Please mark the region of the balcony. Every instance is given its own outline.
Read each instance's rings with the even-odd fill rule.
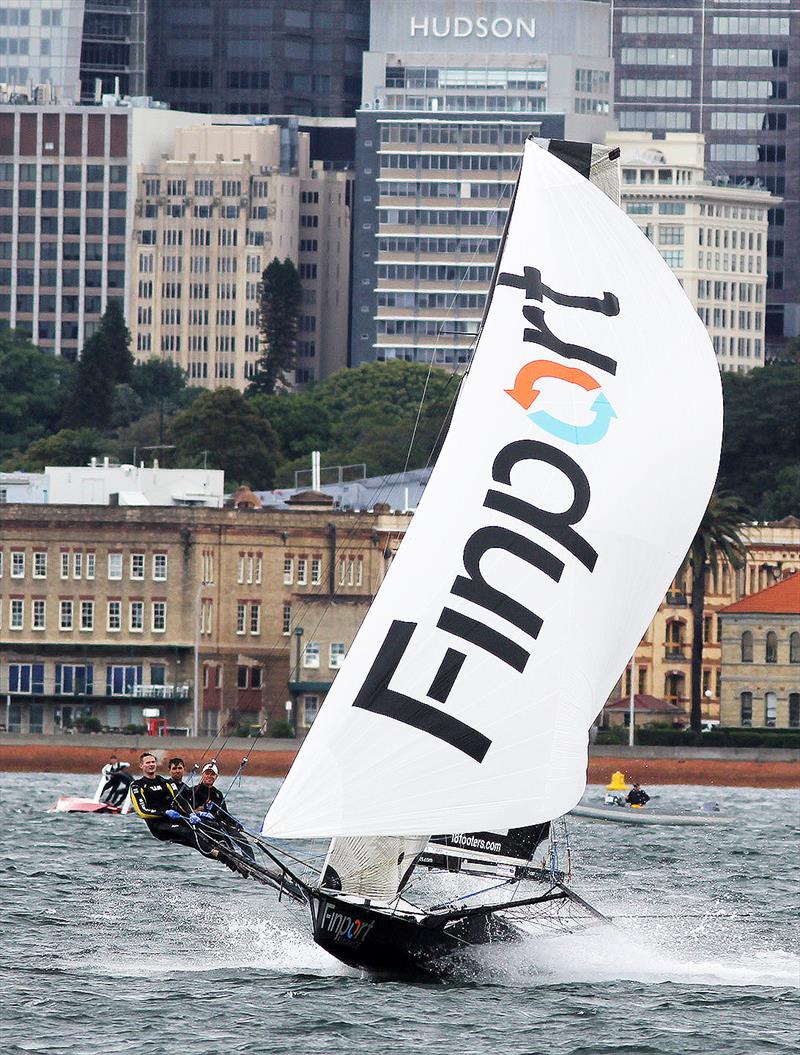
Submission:
[[[142,684],[133,686],[129,696],[136,699],[157,700],[174,700],[189,699],[191,695],[191,686],[187,683],[181,684],[166,684],[158,685]]]

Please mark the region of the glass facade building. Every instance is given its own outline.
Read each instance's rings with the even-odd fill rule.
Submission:
[[[456,369],[469,360],[483,310],[527,135],[601,142],[611,125],[612,64],[609,55],[609,10],[602,4],[579,2],[476,2],[462,15],[451,13],[451,5],[372,0],[370,50],[364,56],[363,103],[357,115],[351,338],[351,365],[394,358],[430,362]]]
[[[150,4],[148,12],[148,94],[177,108],[197,112],[353,116],[361,94],[361,60],[368,41],[369,0],[172,0],[168,3]]]
[[[778,351],[785,338],[800,334],[800,45],[800,10],[785,0],[613,0],[613,51],[616,62],[615,106],[620,131],[646,130],[658,135],[672,131],[703,132],[706,142],[706,164],[712,179],[729,179],[731,186],[765,188],[781,199],[771,208],[767,256],[767,289],[766,320],[767,356]]]

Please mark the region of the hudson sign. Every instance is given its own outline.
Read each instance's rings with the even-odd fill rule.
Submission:
[[[474,37],[478,39],[492,37],[503,39],[512,38],[535,38],[535,18],[511,18],[503,16],[491,18],[483,16],[474,17],[464,16],[416,16],[412,15],[410,19],[410,37],[461,38]]]

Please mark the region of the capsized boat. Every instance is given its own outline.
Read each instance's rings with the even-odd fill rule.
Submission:
[[[47,811],[49,812],[118,814],[128,812],[130,808],[128,789],[132,779],[127,771],[129,763],[107,763],[102,769],[94,796],[90,799],[71,796],[60,796],[54,804]]]
[[[688,548],[715,481],[721,436],[721,393],[718,366],[706,330],[659,252],[618,206],[617,159],[604,147],[528,139],[473,361],[461,389],[446,442],[414,519],[321,710],[263,823],[259,842],[295,896],[309,907],[314,939],[345,963],[369,969],[439,974],[472,947],[515,938],[564,911],[594,912],[566,883],[564,868],[535,862],[543,830],[577,804],[585,788],[589,728],[647,626]],[[274,840],[331,839],[323,867],[306,877]],[[519,836],[514,853],[488,848]],[[673,426],[678,405],[683,426]]]

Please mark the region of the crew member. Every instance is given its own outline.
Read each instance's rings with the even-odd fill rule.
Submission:
[[[178,843],[209,854],[210,848],[202,844],[194,827],[188,824],[180,800],[176,801],[176,787],[173,781],[157,774],[157,761],[152,753],[145,751],[140,756],[140,767],[143,775],[130,784],[131,802],[136,813],[144,819],[152,835],[158,840]]]
[[[175,798],[182,796],[187,804],[187,807],[191,805],[189,797],[191,792],[190,786],[184,782],[185,770],[185,764],[183,758],[176,756],[168,760],[169,777],[175,786]]]
[[[634,783],[627,796],[627,801],[630,805],[643,806],[651,799],[648,793],[641,788],[640,784]]]
[[[190,817],[199,816],[209,827],[218,830],[220,834],[236,853],[254,861],[255,857],[252,848],[243,834],[243,825],[228,812],[225,797],[215,784],[219,771],[215,762],[210,762],[202,767],[200,782],[192,790],[192,802],[193,812]],[[237,868],[234,862],[225,860],[224,853],[219,856],[228,866],[245,874],[250,874],[241,867]],[[209,831],[209,837],[213,838],[213,834]]]

